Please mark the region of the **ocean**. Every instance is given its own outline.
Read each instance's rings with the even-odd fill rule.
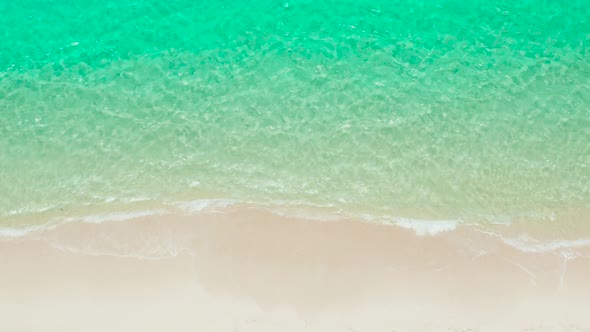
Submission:
[[[204,206],[249,205],[324,218],[343,216],[417,226],[439,221],[438,226],[459,223],[486,225],[521,223],[548,226],[556,235],[590,233],[590,2],[586,0],[458,1],[454,0],[258,1],[168,1],[26,0],[0,3],[0,228],[15,231],[61,218],[109,219],[116,210],[134,215],[162,211],[171,206],[198,213]]]

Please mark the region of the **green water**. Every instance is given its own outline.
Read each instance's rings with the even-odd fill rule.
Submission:
[[[171,201],[204,198],[230,198],[254,203],[329,206],[345,212],[377,215],[440,218],[550,214],[556,211],[586,211],[590,206],[590,2],[586,0],[472,1],[431,0],[393,1],[163,1],[26,0],[0,3],[0,221],[18,215],[135,200]]]

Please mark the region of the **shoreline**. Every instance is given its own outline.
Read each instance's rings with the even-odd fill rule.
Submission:
[[[405,210],[393,215],[381,215],[360,211],[346,211],[336,206],[278,202],[258,203],[229,198],[203,198],[199,199],[175,201],[139,200],[64,208],[35,212],[0,216],[0,238],[26,236],[27,234],[47,230],[72,222],[92,223],[117,222],[145,218],[155,218],[196,217],[218,213],[231,213],[236,210],[267,215],[279,219],[299,219],[307,221],[328,222],[351,220],[358,222],[397,227],[411,230],[420,236],[431,236],[464,228],[472,228],[499,238],[524,251],[550,251],[557,247],[563,248],[590,247],[590,211],[587,207],[569,208],[552,212],[547,211],[495,216],[472,215],[449,217],[431,215],[427,217],[416,211]]]
[[[28,331],[90,331],[169,330],[262,331],[399,331],[439,331],[443,330],[502,331],[588,331],[590,321],[583,307],[590,297],[590,247],[562,248],[540,252],[526,252],[510,246],[499,239],[466,226],[431,236],[418,236],[413,230],[353,220],[315,221],[278,216],[269,212],[238,208],[195,215],[154,215],[109,222],[70,222],[15,238],[0,238],[0,273],[4,281],[0,287],[0,311],[8,314],[0,326],[7,330]]]

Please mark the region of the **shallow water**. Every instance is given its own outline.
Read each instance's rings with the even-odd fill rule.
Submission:
[[[586,1],[349,1],[68,1],[25,1],[0,3],[0,223],[14,225],[15,217],[113,204],[124,205],[132,201],[187,201],[205,198],[230,199],[254,204],[321,207],[350,215],[508,222],[516,218],[542,222],[558,220],[560,215],[578,215],[581,222],[590,222],[585,212],[590,211],[590,2]]]

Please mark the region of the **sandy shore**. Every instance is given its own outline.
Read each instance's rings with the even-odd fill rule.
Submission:
[[[411,230],[350,220],[324,222],[284,218],[264,212],[236,208],[224,212],[189,216],[157,216],[101,223],[72,222],[21,237],[0,239],[0,330],[5,331],[564,331],[590,331],[590,248],[578,248],[575,254],[563,248],[541,252],[525,252],[474,229],[464,228],[434,236],[418,236]]]

